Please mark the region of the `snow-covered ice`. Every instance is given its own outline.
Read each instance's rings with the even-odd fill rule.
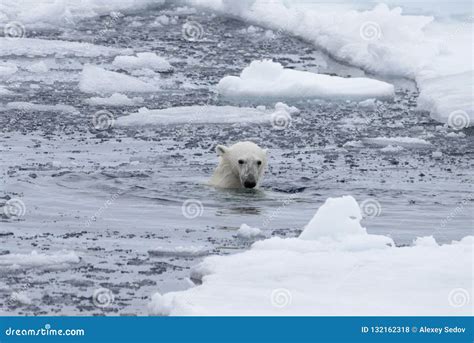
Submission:
[[[170,72],[174,69],[167,60],[162,57],[158,56],[155,53],[146,52],[142,53],[139,53],[135,56],[116,56],[112,64],[116,67],[127,70],[142,69],[150,69],[159,72]]]
[[[258,228],[254,227],[252,227],[246,224],[242,224],[238,230],[237,231],[237,236],[243,238],[249,239],[261,236],[263,235],[262,231]]]
[[[108,97],[92,97],[86,100],[86,102],[92,105],[99,105],[115,107],[126,106],[132,106],[141,104],[143,101],[143,97],[135,97],[129,98],[127,95],[119,93],[114,93]]]
[[[398,145],[394,145],[388,144],[390,145],[385,146],[379,150],[382,152],[385,153],[398,153],[404,150],[404,149],[402,146]]]
[[[391,238],[380,235],[369,235],[360,224],[361,210],[353,197],[346,196],[339,198],[330,198],[319,209],[299,238],[284,239],[277,237],[254,243],[249,251],[228,256],[213,256],[207,258],[192,271],[193,279],[202,279],[202,284],[185,291],[154,294],[149,305],[150,314],[159,315],[373,315],[472,315],[472,308],[451,306],[451,291],[458,288],[469,289],[472,284],[471,263],[474,241],[474,236],[469,236],[450,244],[438,245],[433,238],[418,238],[411,247],[395,247]]]
[[[444,123],[448,123],[449,115],[453,110],[464,111],[470,119],[468,125],[473,125],[474,98],[472,94],[473,53],[472,48],[472,17],[464,13],[465,18],[458,21],[440,21],[431,16],[422,15],[404,14],[401,7],[392,8],[382,3],[369,10],[358,10],[356,2],[341,4],[311,3],[283,0],[271,1],[259,0],[234,3],[230,1],[220,0],[189,0],[193,3],[266,27],[292,33],[322,48],[338,59],[363,68],[372,73],[413,78],[421,89],[420,106],[430,111],[433,118]]]
[[[15,94],[15,92],[9,90],[3,86],[0,86],[0,96],[10,96]]]
[[[0,268],[17,268],[22,267],[26,268],[57,267],[67,266],[69,264],[76,264],[80,262],[80,257],[75,252],[69,251],[61,251],[50,254],[41,253],[34,250],[28,254],[12,254],[0,255]]]
[[[407,314],[402,308],[414,303],[413,313],[465,314],[469,307],[452,308],[449,297],[451,290],[461,287],[471,291],[465,276],[469,266],[472,268],[472,130],[464,129],[470,115],[469,78],[472,72],[472,54],[465,39],[472,37],[469,25],[462,26],[463,12],[449,23],[372,4],[323,4],[286,1],[227,1],[222,10],[231,17],[192,7],[177,7],[173,1],[160,6],[157,1],[4,1],[0,5],[0,25],[19,20],[26,30],[26,37],[14,40],[0,38],[0,303],[29,287],[25,292],[33,306],[10,303],[2,308],[7,315],[146,315],[149,296],[158,291],[151,306],[152,314]],[[308,97],[271,99],[217,96],[216,86],[226,75],[239,75],[251,62],[272,59],[269,70],[303,73],[312,83],[313,75],[353,82],[356,78],[394,85],[390,101],[380,101],[378,97],[309,99]],[[262,187],[256,192],[223,191],[205,185],[216,164],[215,145],[250,139],[269,150],[269,165]],[[97,308],[90,302],[93,292],[101,286],[113,290],[117,300],[107,308]],[[191,19],[203,25],[203,40],[187,42],[181,27]],[[2,212],[10,199],[23,200],[25,216],[15,217]],[[185,199],[195,199],[204,210],[191,220],[182,214]],[[363,199],[376,198],[383,211],[371,218],[365,213]],[[92,128],[99,109],[114,116],[105,128]],[[352,197],[331,199],[314,214],[327,198],[350,194],[360,201],[363,217]],[[160,73],[161,56],[173,66],[173,73]],[[436,125],[424,108],[450,125]],[[239,231],[258,232],[262,235],[242,239]],[[367,21],[375,36],[362,29]],[[256,75],[268,85],[268,74]],[[272,238],[252,244],[256,239]]]
[[[132,11],[145,8],[151,5],[158,5],[164,3],[164,0],[109,0],[105,1],[101,0],[76,1],[62,0],[48,1],[50,0],[33,1],[2,0],[1,8],[0,24],[4,24],[9,21],[16,20],[38,27],[50,27],[47,25],[73,25],[81,19],[95,17],[106,14]]]
[[[121,73],[111,71],[92,65],[85,65],[81,75],[79,86],[81,92],[106,94],[118,92],[130,92],[134,93],[147,92],[155,92],[160,89],[158,85],[145,82],[138,78]]]
[[[128,51],[125,49],[120,49],[81,42],[72,42],[60,40],[53,40],[30,38],[25,38],[14,40],[0,36],[0,56],[10,56],[14,55],[19,56],[28,56],[32,57],[49,56],[54,56],[58,58],[63,58],[72,56],[79,57],[113,56],[120,54],[124,54]]]
[[[70,105],[60,104],[49,105],[26,102],[16,101],[18,102],[8,102],[6,105],[6,109],[14,109],[22,111],[35,112],[35,111],[40,112],[61,112],[66,113],[77,114],[80,112],[76,108]]]
[[[376,137],[374,138],[367,138],[363,139],[363,143],[378,145],[382,146],[397,145],[403,147],[426,147],[431,145],[431,143],[424,139],[415,137]]]
[[[155,257],[167,257],[171,256],[188,257],[204,256],[209,254],[209,250],[203,246],[195,246],[192,245],[188,246],[183,246],[165,247],[163,246],[157,247],[148,251],[149,255]]]
[[[32,300],[31,300],[26,292],[13,292],[10,297],[12,301],[20,303],[20,304],[29,305],[32,303]]]
[[[156,110],[151,110],[146,108],[142,108],[137,112],[117,119],[116,124],[119,126],[140,126],[153,125],[176,124],[180,123],[185,124],[220,123],[244,123],[248,122],[261,123],[265,122],[270,123],[272,119],[271,114],[275,112],[248,107],[224,106],[185,106],[181,107],[174,107]]]
[[[345,78],[296,70],[285,68],[279,63],[268,60],[254,61],[238,76],[226,76],[219,82],[217,89],[222,96],[249,98],[256,97],[286,99],[311,98],[327,99],[358,100],[371,98],[388,99],[393,98],[394,92],[393,85],[373,79],[365,78]]]
[[[18,71],[18,67],[15,64],[11,63],[0,63],[0,78],[12,75]]]

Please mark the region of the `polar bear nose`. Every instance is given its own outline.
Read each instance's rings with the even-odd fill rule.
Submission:
[[[254,188],[256,186],[256,182],[254,181],[245,181],[244,183],[244,187],[247,188]]]

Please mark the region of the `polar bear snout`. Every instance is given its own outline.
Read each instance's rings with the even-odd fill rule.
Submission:
[[[246,188],[252,188],[256,187],[262,173],[262,164],[260,160],[256,160],[252,158],[245,158],[239,159],[239,177],[241,185]]]
[[[256,182],[254,181],[245,181],[244,183],[244,187],[247,188],[249,188],[250,189],[255,187],[256,186]]]

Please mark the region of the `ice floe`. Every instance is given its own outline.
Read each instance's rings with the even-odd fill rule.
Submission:
[[[319,209],[299,238],[284,238],[275,237],[254,243],[249,251],[228,256],[209,256],[192,271],[192,278],[201,280],[202,284],[184,291],[153,295],[148,307],[151,315],[357,315],[473,315],[470,306],[456,306],[455,291],[461,289],[468,293],[472,284],[472,259],[474,236],[469,236],[449,244],[440,245],[431,237],[418,238],[412,246],[395,247],[391,238],[381,235],[368,234],[360,224],[361,210],[353,197],[346,196],[339,198],[329,198]]]
[[[170,72],[174,69],[167,60],[162,57],[158,56],[154,53],[148,52],[142,52],[144,53],[139,53],[135,56],[116,56],[112,64],[116,67],[127,70],[142,69],[148,69],[159,72]]]
[[[208,255],[210,251],[203,246],[195,246],[193,245],[183,246],[179,246],[169,247],[162,247],[164,246],[157,247],[148,251],[148,255],[155,257],[167,257],[171,256],[180,257],[192,257]]]
[[[194,4],[211,8],[231,16],[238,17],[250,23],[291,33],[313,43],[328,52],[337,59],[362,68],[372,73],[406,77],[415,79],[421,92],[419,101],[420,107],[429,110],[433,118],[447,124],[452,111],[464,111],[469,119],[468,126],[474,125],[474,98],[472,94],[473,75],[472,28],[472,18],[465,14],[465,19],[440,21],[431,16],[404,14],[401,7],[390,8],[387,4],[379,4],[369,10],[357,10],[355,2],[343,4],[314,3],[286,0],[265,1],[261,0],[235,2],[223,0],[189,0]]]
[[[23,268],[46,267],[59,267],[71,264],[75,264],[80,262],[80,257],[75,252],[69,251],[61,251],[53,253],[41,253],[34,250],[29,254],[12,254],[0,255],[0,268]]]
[[[237,236],[241,238],[249,239],[261,236],[263,236],[263,235],[262,231],[258,228],[254,227],[250,227],[250,226],[246,224],[242,224],[238,230],[237,231]]]
[[[423,139],[414,137],[377,137],[373,138],[366,138],[362,141],[367,144],[376,145],[382,146],[397,145],[401,147],[426,147],[431,145],[431,143]]]
[[[122,106],[132,106],[140,104],[145,100],[141,97],[137,97],[129,98],[127,95],[119,93],[114,93],[108,97],[92,97],[86,100],[86,102],[92,105],[115,106],[119,107]]]
[[[6,104],[6,109],[11,109],[29,112],[59,112],[66,113],[77,114],[80,112],[76,108],[70,105],[60,104],[49,105],[47,104],[39,104],[28,102],[10,102]]]
[[[12,63],[0,63],[0,78],[9,76],[17,72],[18,70],[18,68],[16,64]]]
[[[279,115],[284,114],[288,116],[299,111],[295,108],[282,103],[277,103],[274,110],[267,110],[263,107],[254,108],[250,107],[224,106],[184,106],[152,110],[145,108],[141,108],[138,112],[116,119],[116,126],[134,126],[157,125],[184,123],[191,124],[214,123],[233,123],[256,122],[262,123],[266,122],[270,123],[274,121],[275,114]]]
[[[45,56],[54,56],[59,58],[71,56],[82,57],[112,56],[120,54],[125,54],[127,50],[108,47],[81,42],[73,42],[58,40],[51,40],[31,38],[25,38],[14,40],[2,37],[0,37],[0,56],[13,56],[11,55],[32,57]]]
[[[132,92],[136,93],[143,92],[153,92],[159,89],[158,85],[145,82],[138,78],[121,73],[106,70],[97,66],[91,65],[85,65],[82,72],[79,85],[80,91],[88,93],[93,93],[108,94],[118,92]]]
[[[155,6],[164,3],[164,0],[110,0],[106,1],[100,0],[75,1],[65,0],[57,0],[53,1],[47,0],[29,1],[7,0],[2,0],[0,7],[0,24],[11,21],[16,20],[22,23],[32,25],[36,27],[49,27],[45,25],[74,25],[75,22],[83,18],[88,18],[107,14],[113,16],[122,14],[117,11],[126,12],[130,10],[134,11],[141,8],[145,8],[152,4]]]
[[[253,62],[241,72],[240,76],[225,76],[218,84],[217,89],[222,96],[250,98],[255,97],[289,99],[308,98],[331,99],[340,99],[345,100],[349,99],[360,100],[371,98],[390,99],[394,97],[394,86],[385,82],[367,78],[346,78],[284,68],[280,63],[267,60]]]

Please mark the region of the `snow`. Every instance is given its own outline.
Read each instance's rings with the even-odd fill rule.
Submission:
[[[418,238],[412,246],[395,247],[391,238],[380,235],[370,235],[360,224],[361,210],[353,197],[345,196],[338,198],[329,198],[307,225],[299,238],[284,238],[276,237],[254,243],[250,250],[229,256],[209,256],[192,271],[192,278],[201,280],[202,284],[184,291],[154,294],[148,306],[151,315],[229,316],[291,315],[360,315],[364,316],[391,315],[473,315],[470,306],[452,306],[454,289],[471,289],[472,282],[471,265],[474,237],[469,236],[450,244],[438,245],[432,237]]]
[[[148,52],[142,53],[137,53],[137,56],[116,56],[112,64],[116,67],[127,70],[142,69],[149,69],[154,71],[163,72],[170,72],[174,69],[167,60],[162,57],[158,56],[154,53]]]
[[[386,153],[397,153],[402,151],[405,149],[401,146],[397,145],[388,145],[380,149],[381,152]]]
[[[19,268],[48,267],[53,267],[79,263],[80,259],[75,252],[67,251],[61,251],[54,253],[48,254],[40,253],[34,250],[29,254],[14,254],[0,255],[0,268],[8,267],[11,268]]]
[[[238,230],[237,231],[237,236],[242,238],[249,239],[264,235],[263,234],[262,232],[259,228],[251,227],[246,224],[242,224]]]
[[[470,119],[469,125],[473,125],[474,98],[472,94],[473,53],[472,48],[472,18],[452,20],[435,20],[432,16],[404,14],[402,8],[398,7],[391,8],[385,4],[377,4],[372,10],[358,10],[356,2],[335,4],[279,0],[272,1],[256,0],[235,3],[223,0],[190,0],[193,4],[207,7],[231,16],[238,17],[248,22],[277,30],[283,30],[312,42],[339,60],[364,69],[369,72],[391,76],[406,77],[416,80],[421,93],[419,101],[420,107],[429,110],[432,117],[440,122],[447,123],[449,114],[454,110],[465,111]],[[410,3],[403,3],[404,8]]]
[[[118,92],[154,92],[159,89],[157,85],[145,82],[135,77],[120,73],[106,70],[97,66],[91,65],[85,65],[82,72],[79,85],[80,91],[88,93],[100,93],[104,94]]]
[[[339,241],[346,239],[352,236],[361,236],[365,239],[372,236],[367,234],[366,230],[359,224],[362,218],[362,214],[358,204],[352,196],[344,196],[340,198],[331,198],[327,199],[323,206],[320,207],[314,216],[306,226],[299,238],[305,240],[329,239]],[[385,244],[394,245],[393,241],[383,236],[373,236],[381,239],[381,244]]]
[[[136,97],[130,98],[123,94],[119,93],[115,93],[108,97],[92,97],[86,100],[86,102],[92,105],[112,106],[118,106],[116,107],[125,106],[133,106],[142,103],[144,99],[140,97]]]
[[[44,73],[49,71],[49,67],[47,66],[45,62],[41,61],[36,63],[35,63],[28,66],[27,69],[28,70],[31,72],[36,73]]]
[[[219,93],[228,97],[263,97],[284,99],[307,98],[336,99],[352,99],[359,100],[371,98],[390,99],[394,97],[394,86],[388,83],[368,78],[346,78],[284,68],[281,64],[270,60],[254,61],[241,72],[240,76],[225,76],[218,84],[217,88]]]
[[[127,116],[121,117],[116,120],[116,126],[135,126],[158,125],[184,123],[191,124],[214,123],[231,123],[254,122],[258,122],[262,123],[271,121],[271,113],[267,111],[260,109],[248,107],[224,106],[181,106],[162,109],[151,110],[146,108],[141,108],[137,113],[133,113]]]
[[[134,11],[141,8],[145,8],[151,5],[159,5],[164,3],[164,0],[93,0],[81,1],[59,0],[23,1],[13,0],[3,0],[0,4],[0,24],[4,24],[10,21],[17,20],[29,27],[33,25],[36,27],[47,27],[47,24],[60,25],[74,25],[74,23],[82,18],[88,18],[106,14],[110,15],[117,11],[126,12],[130,10]]]
[[[396,145],[403,147],[425,147],[431,145],[431,143],[423,139],[414,137],[377,137],[373,138],[367,138],[363,139],[363,143],[383,146]]]
[[[26,305],[30,305],[32,302],[32,301],[29,297],[26,292],[13,292],[10,297],[12,301],[18,302],[18,303]]]
[[[3,86],[0,86],[0,96],[10,96],[15,94],[16,93],[7,89]]]
[[[51,105],[31,103],[32,102],[9,102],[6,106],[7,109],[12,109],[31,112],[46,112],[44,111],[56,112],[78,114],[79,112],[77,109],[70,105],[60,104]]]
[[[125,54],[127,50],[109,47],[105,47],[88,43],[57,40],[36,39],[32,38],[25,38],[14,40],[2,37],[0,37],[0,56],[10,56],[14,55],[19,56],[37,57],[42,56],[54,56],[60,58],[72,56],[79,57],[87,57],[110,56],[121,54]]]
[[[450,126],[456,129],[460,129],[474,125],[474,104],[473,100],[474,82],[474,71],[471,71],[458,74],[426,79],[417,79],[421,89],[418,101],[418,106],[420,109],[430,111],[433,118]]]
[[[11,63],[0,63],[0,78],[2,77],[9,76],[17,72],[18,71],[18,67],[15,64]]]

